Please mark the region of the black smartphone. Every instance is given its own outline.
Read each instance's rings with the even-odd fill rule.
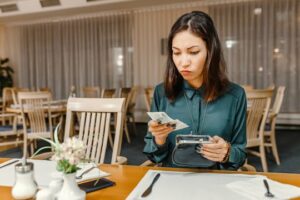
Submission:
[[[109,180],[105,178],[101,178],[99,181],[97,180],[90,181],[88,182],[81,183],[80,182],[79,187],[87,193],[88,193],[98,190],[115,185],[115,182]],[[95,186],[96,181],[97,183]]]

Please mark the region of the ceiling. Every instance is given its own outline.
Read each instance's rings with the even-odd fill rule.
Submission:
[[[89,13],[96,13],[100,11],[116,10],[125,9],[131,9],[141,7],[176,3],[183,2],[187,2],[187,0],[0,0],[0,23],[4,24],[7,23],[25,21],[30,21],[52,17],[70,16],[75,15]],[[201,0],[189,0],[189,2],[199,1]],[[47,4],[51,6],[42,7],[43,5],[47,5]]]

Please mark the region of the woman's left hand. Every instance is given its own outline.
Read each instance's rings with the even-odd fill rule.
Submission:
[[[214,136],[211,141],[213,142],[209,144],[203,144],[202,147],[198,147],[197,152],[201,154],[201,155],[209,160],[211,160],[217,162],[223,162],[229,150],[230,146],[224,139],[218,136]]]

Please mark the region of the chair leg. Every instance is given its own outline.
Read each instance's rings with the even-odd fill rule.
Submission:
[[[131,142],[128,129],[127,123],[124,124],[125,132],[128,143],[132,143]]]
[[[112,149],[113,149],[113,140],[111,131],[109,131],[109,136],[108,134],[109,140],[109,142]]]
[[[260,152],[260,156],[263,170],[264,172],[268,172],[268,168],[267,164],[265,151],[264,144],[261,144],[259,148]]]
[[[135,136],[136,134],[137,136],[137,132],[135,120],[134,116],[130,117],[132,118],[132,123],[131,121],[133,128]]]
[[[272,147],[270,148],[272,148],[272,152],[275,159],[277,165],[280,165],[280,161],[278,153],[276,140],[275,135],[274,133],[270,138]]]

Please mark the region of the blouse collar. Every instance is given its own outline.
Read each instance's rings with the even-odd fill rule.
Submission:
[[[204,91],[204,88],[203,84],[200,88],[196,89],[195,89],[189,85],[189,84],[185,79],[183,82],[183,86],[185,94],[186,94],[189,99],[192,99],[195,94],[198,93],[201,97]]]

